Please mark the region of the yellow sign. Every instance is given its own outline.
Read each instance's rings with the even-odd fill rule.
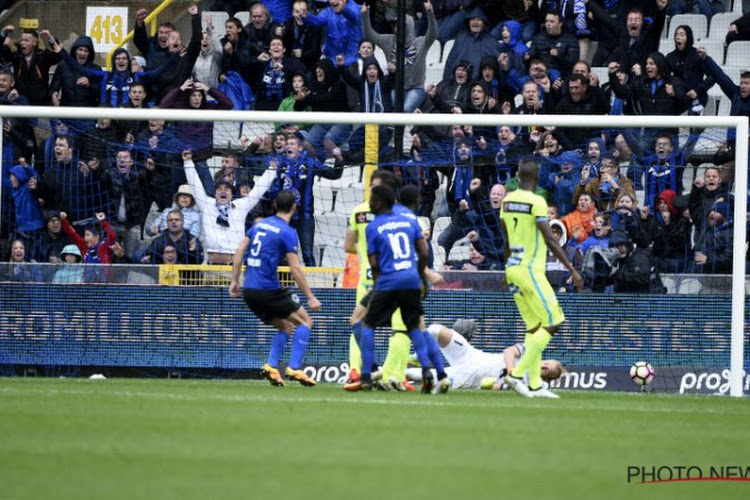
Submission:
[[[96,52],[107,52],[120,43],[128,32],[128,8],[124,7],[88,7],[86,14],[86,34],[92,38],[94,46]]]
[[[38,19],[34,18],[20,18],[19,23],[19,27],[22,29],[38,29],[39,27],[39,23]]]

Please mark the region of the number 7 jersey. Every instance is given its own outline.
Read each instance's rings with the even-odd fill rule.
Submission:
[[[500,217],[505,223],[511,254],[506,266],[520,265],[544,272],[547,253],[547,246],[543,236],[537,225],[538,220],[547,220],[548,207],[544,198],[529,191],[518,189],[507,194],[503,200],[500,213]]]

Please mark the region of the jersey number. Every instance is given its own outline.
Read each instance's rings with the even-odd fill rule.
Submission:
[[[250,256],[257,257],[261,251],[262,243],[262,239],[266,236],[267,232],[259,231],[255,233],[250,252]]]
[[[411,254],[411,248],[409,244],[408,238],[405,233],[389,233],[388,236],[393,255],[394,260],[399,260],[408,259]]]

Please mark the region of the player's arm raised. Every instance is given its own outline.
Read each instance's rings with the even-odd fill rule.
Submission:
[[[292,276],[295,282],[307,298],[309,307],[313,311],[319,311],[321,308],[321,303],[314,295],[306,280],[305,276],[299,261],[299,258],[296,252],[288,252],[286,255]]]
[[[583,280],[581,275],[572,264],[565,253],[560,246],[556,238],[552,232],[548,221],[545,219],[537,221],[537,227],[542,234],[544,238],[548,248],[557,259],[570,271],[573,282],[578,291],[583,291]]]
[[[235,252],[232,261],[232,276],[229,288],[229,293],[231,297],[240,297],[242,293],[239,282],[242,263],[245,253],[250,243],[250,239],[246,236],[245,236]]]

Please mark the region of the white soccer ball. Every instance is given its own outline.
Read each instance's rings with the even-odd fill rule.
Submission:
[[[648,362],[642,361],[638,361],[631,366],[630,371],[630,377],[638,386],[644,386],[652,382],[655,375],[655,372],[653,368]]]

